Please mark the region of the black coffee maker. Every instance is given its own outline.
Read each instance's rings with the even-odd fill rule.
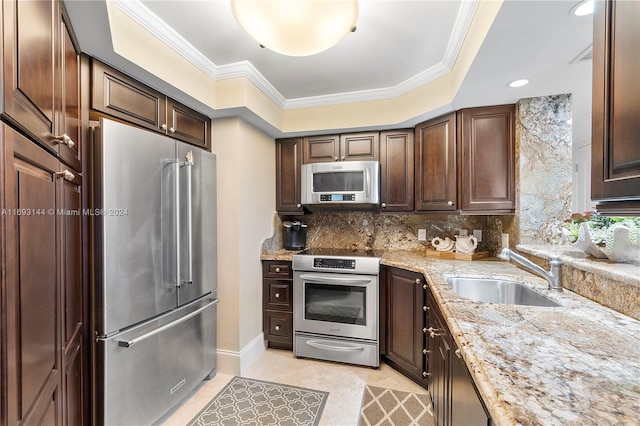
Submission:
[[[283,224],[284,244],[284,248],[288,250],[292,250],[297,251],[305,249],[306,243],[307,225],[302,223],[299,221],[284,221]]]

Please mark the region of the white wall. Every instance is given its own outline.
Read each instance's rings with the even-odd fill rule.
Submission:
[[[217,155],[218,175],[217,191],[218,197],[218,296],[220,300],[218,311],[218,371],[227,374],[241,374],[264,348],[262,334],[262,278],[260,251],[262,241],[272,234],[272,216],[275,209],[275,147],[273,139],[237,118],[213,119],[212,136],[212,152]]]

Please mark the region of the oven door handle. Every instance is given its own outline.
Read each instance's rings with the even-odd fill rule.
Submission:
[[[339,277],[319,276],[315,275],[301,274],[299,278],[306,282],[320,284],[332,284],[355,285],[365,285],[370,283],[373,281],[369,278],[351,278]]]
[[[306,344],[313,347],[320,349],[325,349],[335,351],[350,352],[359,351],[363,351],[365,347],[361,346],[350,345],[342,346],[336,346],[327,344],[317,340],[306,340]]]

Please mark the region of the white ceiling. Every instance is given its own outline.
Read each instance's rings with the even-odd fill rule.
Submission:
[[[287,57],[259,47],[237,24],[232,17],[229,1],[117,0],[117,5],[215,78],[225,78],[239,72],[249,74],[254,82],[284,109],[299,107],[394,97],[443,74],[452,66],[477,4],[475,0],[413,0],[360,0],[360,13],[356,33],[348,34],[336,47],[310,57]],[[573,92],[574,108],[574,143],[584,144],[590,140],[591,60],[570,63],[591,45],[592,17],[576,17],[569,13],[578,0],[506,0],[482,46],[453,103],[422,115],[402,125],[412,125],[441,113],[464,107],[515,102],[521,98]],[[83,51],[129,73],[196,108],[209,109],[139,68],[113,53],[104,0],[66,0],[65,3]],[[506,83],[520,77],[531,78],[531,84],[519,89],[507,88]],[[275,136],[282,136],[273,129],[265,129]],[[208,111],[216,117],[220,112]]]

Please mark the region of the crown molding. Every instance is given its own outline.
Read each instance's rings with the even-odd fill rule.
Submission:
[[[462,1],[454,25],[444,56],[442,61],[398,84],[390,87],[317,96],[286,99],[249,61],[245,61],[219,66],[206,57],[178,33],[152,12],[138,0],[114,0],[116,7],[203,72],[215,80],[219,80],[243,77],[250,81],[283,110],[314,107],[396,98],[449,73],[453,68],[480,0]]]

